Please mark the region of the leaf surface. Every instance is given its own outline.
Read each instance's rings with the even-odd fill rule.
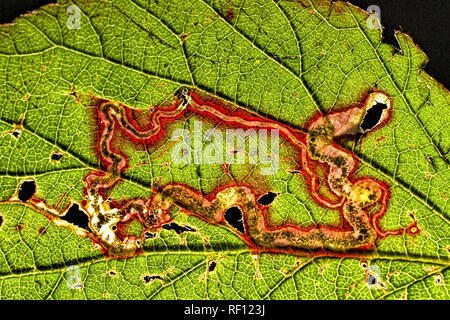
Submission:
[[[399,49],[382,43],[380,30],[367,28],[368,13],[347,3],[326,1],[254,0],[215,1],[211,0],[168,1],[119,0],[115,1],[62,1],[16,19],[14,24],[0,26],[0,132],[0,215],[0,298],[5,299],[425,299],[449,299],[450,212],[448,203],[450,174],[448,163],[450,95],[446,89],[422,70],[428,59],[407,34],[396,32]],[[58,226],[25,204],[7,202],[23,179],[33,178],[37,185],[36,197],[57,210],[67,208],[71,201],[80,202],[85,196],[83,180],[89,172],[99,170],[101,166],[95,147],[98,128],[90,97],[117,101],[131,108],[146,111],[149,107],[171,104],[180,87],[193,88],[199,92],[303,131],[309,120],[318,113],[325,114],[362,100],[374,88],[392,97],[394,107],[390,120],[385,126],[368,135],[357,146],[349,139],[341,143],[359,159],[355,177],[374,177],[386,183],[390,191],[389,207],[380,224],[384,231],[410,226],[412,213],[421,231],[418,235],[389,236],[378,240],[376,249],[357,257],[318,256],[264,253],[256,256],[244,241],[229,228],[209,223],[174,208],[172,214],[179,225],[187,224],[197,231],[178,234],[172,230],[161,230],[157,237],[144,241],[144,254],[126,259],[110,259],[93,247],[90,239],[77,236],[72,229]],[[230,177],[223,175],[220,166],[195,165],[184,167],[164,166],[171,159],[166,140],[149,147],[138,146],[123,138],[119,146],[128,159],[128,168],[109,196],[114,199],[147,198],[152,194],[152,184],[184,183],[206,195],[233,181],[258,184],[246,167],[230,165]],[[277,174],[264,180],[261,187],[281,193],[269,210],[269,222],[275,225],[290,223],[306,227],[341,223],[339,211],[326,209],[313,201],[305,180],[285,173],[294,163],[284,160]],[[366,270],[360,265],[363,260],[378,273],[386,287],[368,287]],[[69,29],[67,7],[75,4],[80,10],[80,29]],[[78,266],[82,289],[70,289],[67,283],[75,273],[69,266]],[[196,117],[174,121],[171,128],[193,128]],[[293,157],[296,151],[288,146],[279,150],[285,158]],[[18,124],[23,124],[19,139],[9,134]],[[51,161],[51,153],[63,153],[60,161]],[[217,263],[213,271],[208,271],[211,260]]]

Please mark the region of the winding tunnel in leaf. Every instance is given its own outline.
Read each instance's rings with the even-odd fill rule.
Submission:
[[[397,48],[382,42],[382,30],[368,27],[366,11],[342,1],[313,0],[237,1],[211,0],[165,1],[119,0],[112,2],[59,0],[0,28],[0,97],[3,106],[0,111],[0,298],[5,299],[319,299],[449,299],[449,191],[450,171],[448,166],[449,134],[449,91],[422,70],[428,58],[405,32],[396,32]],[[279,149],[267,142],[265,153],[251,152],[252,143],[259,143],[250,130],[267,130],[270,143],[270,129],[279,129]],[[245,156],[243,163],[227,162],[227,131],[241,129],[246,136],[233,156]],[[206,164],[196,160],[222,145],[224,160]],[[333,238],[337,234],[366,239],[349,248]],[[177,163],[171,155],[192,150],[190,163]],[[365,109],[374,92],[390,99]],[[128,235],[123,226],[137,219],[140,231]],[[363,131],[365,136],[354,146],[353,134]],[[67,279],[79,279],[76,289],[69,289]],[[261,169],[277,167],[277,171],[266,176]],[[251,162],[254,156],[270,164]],[[302,237],[310,231],[311,238],[302,243]],[[69,5],[80,9],[68,14]]]

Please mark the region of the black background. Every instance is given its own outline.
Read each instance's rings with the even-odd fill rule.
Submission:
[[[399,47],[394,35],[394,30],[400,30],[410,35],[416,44],[426,53],[430,60],[424,70],[448,88],[450,84],[449,64],[448,60],[450,47],[450,0],[350,0],[349,2],[365,10],[371,5],[376,5],[380,7],[381,15],[381,23],[384,28],[383,33],[383,42]]]
[[[401,30],[412,36],[414,42],[420,46],[430,59],[425,71],[442,83],[448,88],[450,83],[450,75],[448,71],[448,56],[450,49],[449,45],[450,33],[450,0],[350,0],[349,2],[365,10],[371,5],[376,5],[380,7],[381,13],[381,22],[384,28],[383,41],[398,47],[398,44],[394,37],[394,30]],[[44,4],[56,1],[28,0],[0,0],[0,23],[5,23],[12,22],[15,17],[37,8]]]

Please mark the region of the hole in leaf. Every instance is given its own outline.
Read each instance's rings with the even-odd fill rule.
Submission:
[[[215,261],[210,261],[209,264],[208,268],[209,272],[213,272],[217,264]]]
[[[378,283],[378,279],[374,276],[373,275],[369,275],[367,279],[367,284],[370,286],[376,285]]]
[[[18,191],[18,197],[21,201],[25,202],[27,201],[35,194],[36,190],[36,184],[34,180],[26,180],[21,183],[21,184]]]
[[[64,216],[61,217],[61,219],[66,221],[74,225],[87,231],[91,232],[90,228],[89,227],[89,218],[87,214],[82,210],[80,208],[78,204],[77,203],[73,203]]]
[[[271,204],[277,196],[279,194],[270,191],[264,194],[260,197],[257,200],[258,203],[265,206]]]
[[[142,278],[142,279],[145,283],[146,284],[147,284],[154,280],[163,280],[163,278],[161,276],[157,275],[144,275]]]
[[[152,233],[148,231],[147,230],[144,234],[144,239],[147,240],[151,239],[155,237],[156,237],[157,234],[156,233]]]
[[[242,219],[243,216],[240,208],[236,206],[235,206],[228,208],[225,213],[224,216],[225,221],[240,232],[244,234],[245,230],[244,225]]]
[[[179,235],[183,233],[184,232],[195,232],[196,230],[191,227],[186,225],[182,226],[181,226],[174,222],[170,222],[169,224],[166,224],[161,227],[164,229],[169,230],[173,230]]]
[[[364,132],[373,129],[380,121],[381,117],[383,113],[383,110],[387,108],[387,105],[382,103],[377,103],[377,104],[368,109],[360,125],[361,128]]]
[[[21,132],[20,130],[19,130],[14,130],[12,134],[17,140],[20,136]]]
[[[54,161],[59,161],[63,156],[63,154],[61,153],[52,153],[51,156],[51,160]]]

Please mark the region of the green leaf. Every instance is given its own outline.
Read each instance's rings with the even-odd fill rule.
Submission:
[[[448,203],[450,174],[448,160],[450,95],[446,89],[422,70],[428,59],[407,34],[396,32],[399,49],[381,42],[381,30],[368,28],[366,12],[347,3],[318,0],[268,0],[66,1],[62,0],[0,27],[0,195],[0,299],[449,299],[450,212]],[[351,138],[337,141],[359,159],[354,178],[371,177],[386,184],[390,192],[388,209],[379,222],[383,231],[409,227],[415,218],[420,234],[378,237],[375,248],[338,254],[325,250],[313,254],[264,252],[257,254],[234,229],[224,224],[210,223],[174,206],[170,212],[176,224],[194,229],[180,233],[159,227],[151,237],[145,238],[141,225],[131,224],[125,228],[131,234],[142,237],[143,253],[129,258],[107,257],[90,238],[79,235],[79,229],[43,213],[44,204],[56,212],[66,211],[72,202],[81,203],[86,195],[84,180],[92,171],[104,170],[96,148],[99,129],[94,105],[98,99],[116,101],[137,111],[132,114],[148,120],[149,108],[173,104],[181,87],[229,106],[241,108],[304,132],[312,118],[364,100],[368,92],[376,89],[392,97],[393,109],[389,121],[379,129],[366,135],[357,145]],[[169,135],[147,145],[135,143],[123,136],[115,146],[128,158],[128,167],[107,195],[117,203],[130,199],[148,199],[154,192],[152,185],[182,183],[206,195],[226,185],[245,182],[261,193],[271,190],[279,194],[268,210],[268,222],[275,227],[288,223],[307,228],[326,225],[339,226],[342,222],[340,211],[326,208],[313,200],[305,178],[286,172],[298,165],[298,151],[284,139],[280,142],[280,169],[275,175],[263,177],[253,173],[254,167],[231,164],[227,176],[220,165],[197,164],[188,166],[168,165],[173,148]],[[203,131],[213,127],[225,131],[225,126],[193,114],[166,125],[168,132],[183,128],[193,130],[196,119],[204,121]],[[14,198],[22,181],[33,179],[38,187],[34,198],[26,202]],[[377,276],[378,285],[367,285],[369,271]],[[80,28],[69,28],[77,14]],[[51,160],[54,153],[63,155],[59,160]],[[67,11],[74,4],[80,11]],[[217,263],[212,271],[211,260]]]

